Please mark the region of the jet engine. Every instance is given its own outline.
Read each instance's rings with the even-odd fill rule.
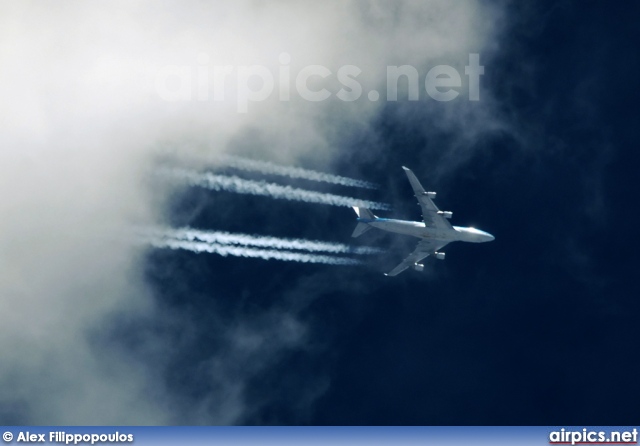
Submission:
[[[422,264],[415,263],[414,265],[414,269],[419,272],[422,272],[424,269],[424,265]]]
[[[444,217],[444,218],[451,219],[452,217],[452,212],[450,211],[438,211],[438,214]]]
[[[421,194],[425,195],[431,199],[435,199],[437,194],[436,192],[428,192],[426,191]]]
[[[444,252],[435,252],[434,255],[435,258],[440,260],[444,260],[446,255]]]

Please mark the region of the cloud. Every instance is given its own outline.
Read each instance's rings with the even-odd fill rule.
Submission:
[[[385,104],[366,100],[309,102],[293,94],[290,101],[280,102],[275,94],[267,100],[248,104],[247,113],[238,113],[234,87],[228,91],[230,101],[197,100],[197,70],[219,66],[263,65],[276,74],[281,69],[280,54],[289,53],[291,74],[309,65],[324,65],[334,73],[344,64],[362,68],[362,85],[384,91],[386,65],[415,65],[422,75],[437,62],[465,61],[469,53],[493,49],[496,37],[493,20],[500,17],[500,10],[484,2],[435,0],[394,2],[368,1],[263,3],[251,1],[215,2],[114,2],[94,5],[78,1],[59,3],[3,3],[0,7],[0,148],[0,215],[0,310],[5,319],[0,327],[0,346],[4,352],[0,372],[0,407],[19,407],[16,424],[104,424],[235,423],[246,418],[245,381],[268,367],[272,359],[300,345],[285,327],[304,331],[293,312],[284,308],[277,314],[240,320],[223,333],[226,345],[203,365],[216,382],[202,398],[203,404],[191,410],[175,410],[185,402],[163,373],[176,346],[166,334],[149,335],[134,351],[125,342],[106,342],[119,314],[133,321],[163,320],[180,327],[188,321],[164,313],[144,279],[145,249],[118,241],[134,225],[161,225],[167,219],[165,203],[172,187],[155,188],[145,179],[160,144],[167,141],[194,142],[183,153],[221,152],[240,147],[242,155],[294,166],[302,160],[315,170],[327,170],[341,154],[334,137],[348,128],[366,128]],[[157,90],[158,73],[170,66],[187,67],[196,100],[163,102]],[[454,112],[461,108],[478,129],[495,120],[489,107],[471,107],[461,99],[438,124],[461,132],[468,128]],[[341,87],[334,76],[310,81],[311,87],[336,92]],[[419,106],[426,111],[438,104],[425,99]],[[235,374],[239,364],[252,364],[244,373]],[[259,136],[247,144],[246,135]]]

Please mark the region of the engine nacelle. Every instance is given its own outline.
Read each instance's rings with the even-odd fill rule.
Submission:
[[[444,260],[446,255],[444,252],[435,252],[434,255],[435,258],[440,260]]]
[[[438,211],[438,214],[444,217],[444,218],[451,219],[452,217],[452,212],[450,211]]]
[[[424,195],[431,199],[435,199],[437,194],[436,192],[428,192],[426,191],[422,193]]]
[[[415,263],[414,265],[414,269],[419,272],[422,272],[424,269],[424,265],[422,264]]]

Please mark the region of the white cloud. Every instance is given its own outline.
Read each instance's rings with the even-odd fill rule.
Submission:
[[[280,53],[290,53],[292,74],[308,64],[323,64],[333,71],[348,63],[362,68],[362,84],[384,90],[386,65],[413,64],[424,77],[427,68],[450,58],[465,61],[469,52],[480,52],[495,45],[493,21],[501,14],[483,2],[437,0],[429,1],[254,2],[125,2],[91,3],[72,1],[58,3],[8,2],[0,3],[0,216],[0,311],[4,318],[0,330],[0,405],[18,404],[26,407],[22,422],[42,424],[93,424],[197,422],[230,423],[243,419],[243,382],[231,377],[236,353],[211,358],[221,387],[228,397],[214,410],[205,405],[202,412],[176,413],[171,402],[179,400],[163,382],[161,363],[127,355],[125,348],[105,351],[94,338],[109,328],[115,312],[125,312],[131,317],[153,317],[157,309],[140,273],[144,251],[117,241],[132,224],[161,224],[164,191],[150,190],[143,179],[158,143],[166,141],[206,142],[207,150],[225,150],[230,142],[248,129],[258,132],[265,144],[252,146],[253,156],[294,165],[301,156],[316,161],[318,169],[328,165],[336,154],[331,140],[335,127],[365,125],[385,103],[368,101],[311,103],[294,96],[288,103],[271,99],[250,105],[248,114],[238,114],[236,101],[162,102],[155,88],[156,74],[167,65],[186,65],[195,73],[200,66],[261,64],[278,73]],[[159,338],[148,340],[150,349],[165,349],[168,356],[174,348]],[[294,344],[286,340],[259,354],[262,359]],[[249,340],[272,335],[272,328],[255,328]],[[338,88],[335,77],[313,87]],[[244,356],[259,355],[245,342],[240,350]],[[249,338],[229,333],[231,346]],[[474,115],[480,126],[489,121],[481,113]]]

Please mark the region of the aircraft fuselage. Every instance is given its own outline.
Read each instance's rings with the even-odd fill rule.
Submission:
[[[453,226],[452,229],[439,229],[431,227],[427,227],[424,222],[420,222],[381,218],[372,219],[358,218],[359,222],[366,223],[373,227],[389,232],[412,236],[422,239],[429,239],[446,241],[450,242],[457,241],[462,241],[476,243],[488,242],[494,240],[494,236],[484,231],[469,227],[463,227]]]

